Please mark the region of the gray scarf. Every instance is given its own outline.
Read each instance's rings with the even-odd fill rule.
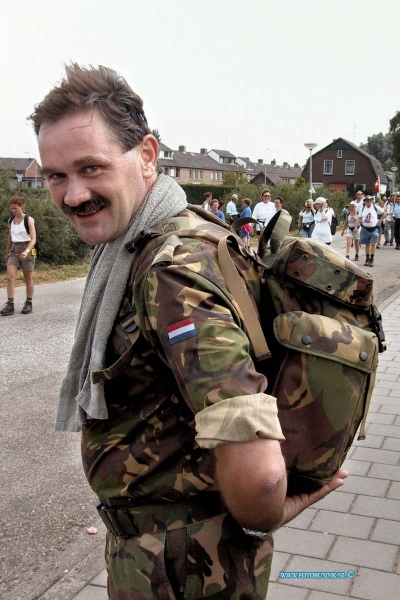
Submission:
[[[56,415],[55,429],[63,431],[80,431],[84,422],[88,419],[108,419],[108,413],[104,393],[104,382],[92,383],[91,372],[105,369],[105,356],[106,348],[124,293],[133,262],[134,256],[125,248],[125,244],[131,241],[144,229],[152,226],[180,213],[187,205],[186,197],[181,187],[169,176],[160,174],[125,232],[118,238],[110,243],[100,245],[95,249],[85,287],[75,335],[75,339],[65,377],[61,387],[59,402]]]

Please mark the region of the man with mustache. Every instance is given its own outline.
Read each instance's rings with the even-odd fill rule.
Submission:
[[[221,278],[215,248],[196,239],[171,236],[163,253],[158,247],[148,258],[149,268],[134,287],[129,278],[142,231],[183,215],[193,219],[193,226],[202,228],[202,219],[186,211],[186,196],[177,183],[157,170],[158,144],[147,124],[142,103],[123,78],[109,68],[83,68],[74,63],[66,68],[66,78],[43,99],[31,116],[38,139],[43,168],[52,198],[87,244],[96,245],[84,293],[73,350],[61,391],[55,428],[65,431],[82,431],[83,464],[89,483],[99,497],[98,509],[107,527],[106,557],[109,597],[113,600],[144,598],[264,598],[267,591],[273,544],[270,532],[340,485],[347,474],[344,470],[331,482],[313,494],[286,498],[286,474],[280,444],[283,439],[274,398],[265,394],[267,380],[255,370],[247,337],[228,298],[216,291]]]

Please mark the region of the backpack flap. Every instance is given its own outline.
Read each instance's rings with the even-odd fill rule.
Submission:
[[[296,288],[303,286],[318,294],[322,294],[342,303],[353,305],[362,309],[368,308],[372,304],[373,290],[373,281],[372,277],[353,263],[347,261],[340,255],[324,244],[311,240],[291,238],[286,238],[282,247],[279,260],[274,266],[273,272],[267,275],[279,281],[281,286],[289,279]],[[303,293],[308,293],[305,288]]]
[[[276,345],[272,360],[264,364],[272,370],[267,376],[273,384],[268,392],[277,397],[279,417],[286,440],[281,446],[287,465],[289,494],[315,490],[329,480],[342,464],[357,430],[368,409],[378,358],[378,341],[374,333],[329,317],[301,312],[292,312],[276,316],[274,323]]]

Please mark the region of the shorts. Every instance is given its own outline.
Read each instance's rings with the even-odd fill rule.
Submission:
[[[359,227],[356,231],[352,231],[349,226],[345,235],[347,237],[345,238],[349,238],[353,239],[358,240],[360,239],[360,231]]]
[[[372,228],[368,228],[363,226],[361,226],[360,238],[360,242],[361,244],[365,244],[376,243],[378,239],[379,230],[380,229],[376,227]]]
[[[17,255],[25,250],[29,242],[13,242],[9,252],[7,261],[7,265],[11,265],[21,269],[23,271],[28,272],[32,272],[34,269],[36,258],[35,256],[32,256],[32,252],[30,252],[26,259],[20,259]]]

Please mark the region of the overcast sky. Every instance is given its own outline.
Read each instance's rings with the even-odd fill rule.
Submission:
[[[400,40],[397,30],[400,19],[400,1],[382,0],[374,4],[361,0],[336,0],[332,2],[317,0],[246,0],[203,0],[199,2],[188,0],[116,0],[112,2],[104,0],[3,0],[1,12],[0,58],[1,76],[0,157],[38,156],[36,139],[26,118],[41,99],[62,77],[64,62],[109,66],[120,72],[143,99],[150,127],[159,129],[163,142],[175,150],[180,144],[197,153],[203,147],[229,150],[236,155],[258,159],[305,163],[310,152],[303,146],[306,141],[318,143],[317,151],[339,136],[357,144],[366,141],[369,135],[388,131],[389,121],[400,108],[399,58]]]

